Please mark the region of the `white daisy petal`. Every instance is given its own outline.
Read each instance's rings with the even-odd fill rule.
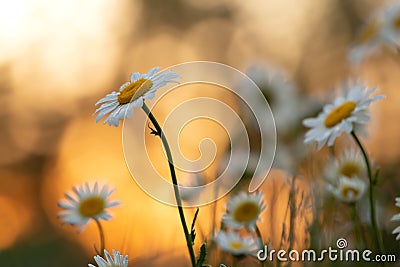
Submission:
[[[94,259],[99,267],[127,267],[128,265],[128,255],[124,256],[122,256],[120,252],[113,249],[112,251],[114,257],[111,256],[107,250],[104,250],[105,259],[102,257],[98,255],[94,257]],[[89,267],[97,267],[91,264],[88,264]]]
[[[254,230],[257,221],[260,220],[260,216],[261,212],[265,209],[265,205],[263,200],[263,196],[261,192],[258,192],[254,194],[249,194],[242,192],[235,196],[230,199],[227,205],[227,213],[223,215],[223,221],[226,225],[237,229],[242,227],[246,227],[250,230]]]
[[[154,67],[144,74],[136,72],[130,75],[130,81],[125,83],[120,87],[118,92],[113,92],[107,95],[96,103],[96,105],[103,104],[98,108],[97,108],[93,115],[97,115],[95,121],[98,122],[105,117],[103,124],[107,123],[111,126],[118,126],[120,121],[127,117],[133,117],[133,109],[136,107],[143,107],[143,100],[153,98],[157,90],[169,83],[178,82],[173,79],[180,78],[179,74],[173,72],[169,70],[165,70],[161,72],[157,73],[161,67]]]
[[[381,95],[370,97],[371,93],[375,92],[376,88],[366,91],[366,88],[357,84],[353,84],[352,88],[347,93],[345,97],[339,97],[334,100],[333,105],[329,104],[324,107],[322,112],[315,118],[308,118],[303,120],[303,125],[311,129],[305,135],[304,143],[308,144],[314,141],[318,142],[318,149],[320,149],[326,142],[328,147],[333,145],[336,138],[343,132],[349,133],[353,131],[356,127],[369,121],[369,116],[367,112],[367,109],[370,104],[375,101],[383,98],[383,95]]]
[[[400,214],[398,214],[394,215],[391,219],[391,221],[399,221],[400,219]]]
[[[257,239],[250,237],[243,238],[234,232],[227,232],[220,231],[215,238],[215,241],[221,250],[225,251],[237,256],[244,255],[254,255],[259,248],[259,244],[261,242]]]
[[[328,166],[329,166],[325,172],[324,175],[328,183],[332,184],[336,186],[338,183],[340,177],[344,177],[351,178],[355,177],[366,180],[368,176],[367,175],[367,171],[364,160],[362,156],[358,151],[350,149],[343,152],[340,156],[333,158]]]
[[[345,176],[338,177],[338,182],[334,185],[330,184],[326,187],[328,191],[330,191],[337,199],[346,203],[354,203],[361,199],[365,192],[367,187],[365,181],[357,177],[353,176],[351,179]]]
[[[65,193],[67,200],[59,200],[58,205],[63,211],[57,215],[62,221],[63,224],[78,225],[78,232],[82,231],[84,227],[89,221],[90,219],[101,220],[99,219],[107,220],[113,217],[105,211],[107,209],[118,205],[119,201],[109,201],[108,197],[112,192],[114,190],[108,190],[108,188],[105,184],[100,191],[97,181],[92,189],[88,183],[86,183],[82,186],[74,186],[73,191],[76,195],[77,199],[73,198],[70,193]]]
[[[400,3],[396,2],[385,7],[384,12],[382,27],[381,36],[385,43],[389,45],[397,48],[400,43],[400,27],[399,23],[400,19]]]

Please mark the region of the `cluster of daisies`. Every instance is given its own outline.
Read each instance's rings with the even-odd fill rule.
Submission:
[[[74,186],[71,192],[65,193],[66,200],[59,201],[58,205],[63,211],[58,215],[64,224],[69,224],[78,227],[78,232],[81,232],[90,221],[94,221],[98,227],[101,240],[101,248],[97,256],[93,257],[99,267],[128,267],[128,255],[124,256],[118,251],[113,250],[113,258],[105,248],[104,239],[104,233],[100,220],[109,220],[112,216],[108,213],[107,209],[118,205],[119,201],[110,201],[109,196],[113,193],[114,189],[109,189],[107,185],[103,185],[100,190],[97,181],[92,188],[87,182],[82,186]],[[136,72],[130,76],[130,80],[122,85],[117,92],[113,92],[107,95],[95,104],[101,106],[95,111],[96,117],[96,123],[105,117],[103,124],[107,123],[111,126],[119,126],[120,121],[127,117],[132,117],[134,108],[143,106],[145,99],[150,99],[154,97],[156,91],[160,88],[171,82],[176,83],[176,78],[180,78],[178,74],[169,70],[159,71],[160,67],[154,67],[144,74]],[[95,266],[90,263],[89,266]]]
[[[372,226],[374,240],[380,253],[384,251],[383,243],[380,231],[378,227],[378,220],[376,212],[376,200],[374,194],[374,189],[379,172],[373,172],[369,156],[363,145],[358,137],[358,132],[370,119],[368,112],[370,104],[383,98],[383,95],[372,95],[376,92],[377,88],[369,89],[365,86],[356,83],[344,85],[344,94],[338,97],[330,104],[325,105],[320,113],[316,117],[303,120],[303,124],[311,129],[306,132],[304,141],[306,144],[317,143],[317,148],[320,149],[325,145],[331,148],[334,144],[336,139],[343,134],[351,136],[359,149],[360,153],[356,152],[351,146],[343,154],[339,159],[332,159],[330,164],[325,173],[327,184],[326,189],[339,200],[345,203],[354,204],[358,201],[360,201],[368,188],[368,198],[370,210],[369,215],[369,220]],[[356,206],[353,206],[354,211]]]
[[[390,4],[382,9],[375,12],[368,17],[368,19],[358,33],[355,40],[348,53],[348,57],[351,64],[356,65],[362,62],[367,57],[380,51],[381,48],[386,47],[390,47],[398,49],[400,44],[400,4],[395,2]]]
[[[248,255],[254,255],[263,245],[261,236],[257,236],[257,227],[256,223],[260,220],[260,215],[265,208],[265,205],[263,200],[263,196],[261,192],[257,192],[253,194],[249,194],[242,191],[238,194],[230,198],[230,199],[227,205],[226,212],[223,216],[222,219],[223,226],[214,239],[221,250],[229,253],[235,256],[240,257]],[[243,228],[246,229],[249,235],[245,237],[238,232]]]
[[[366,191],[368,178],[367,177],[367,173],[363,159],[360,153],[353,149],[344,151],[340,158],[333,158],[330,163],[325,173],[327,184],[326,188],[330,192],[340,201],[351,204],[360,200],[364,195]]]
[[[337,138],[343,134],[352,135],[360,146],[362,154],[354,150],[345,151],[341,157],[332,159],[325,173],[327,190],[340,201],[347,203],[356,203],[365,195],[367,188],[372,186],[371,173],[368,157],[355,133],[370,120],[368,109],[371,103],[383,98],[383,95],[374,95],[377,89],[370,89],[357,83],[344,85],[344,94],[338,97],[330,104],[325,105],[316,117],[304,119],[303,125],[310,128],[305,135],[304,144],[316,143],[319,150],[325,145],[329,147],[333,146]],[[242,192],[228,200],[226,213],[222,218],[222,227],[214,239],[220,249],[238,257],[254,254],[263,244],[260,232],[257,227],[257,223],[260,219],[260,215],[265,208],[262,194],[259,192],[252,194]],[[145,100],[153,98],[157,90],[169,83],[177,83],[178,74],[168,70],[160,71],[157,66],[145,74],[136,72],[131,75],[130,81],[122,85],[117,92],[110,93],[96,103],[99,107],[95,112],[97,122],[104,118],[103,122],[117,127],[122,119],[133,116],[133,109],[143,107]],[[64,211],[59,216],[64,223],[78,226],[78,231],[82,231],[89,221],[94,221],[102,232],[100,220],[107,220],[112,217],[106,210],[119,204],[115,201],[109,201],[108,197],[114,192],[104,185],[101,190],[96,182],[92,188],[87,184],[80,187],[73,187],[73,194],[69,193],[64,194],[67,200],[60,201],[59,205]],[[282,84],[286,85],[287,92],[295,94],[288,83],[282,83],[275,77],[265,79],[266,75],[261,68],[254,67],[250,72],[271,104],[272,111],[277,115],[282,115],[282,118],[276,117],[278,136],[285,136],[285,132],[293,132],[287,126],[287,121],[293,121],[290,126],[302,116],[298,113],[286,112],[291,109],[279,109],[289,104],[281,105],[288,99],[286,93],[282,97],[275,88],[282,88]],[[371,42],[378,38],[392,44],[399,41],[395,31],[400,31],[400,8],[398,4],[386,9],[383,21],[373,17],[362,35],[362,41]],[[113,258],[104,247],[102,243],[102,251],[94,258],[99,267],[108,266],[128,266],[128,256],[122,256],[119,251],[113,250]],[[400,238],[400,226],[393,231]],[[400,215],[395,215],[392,220],[400,220]],[[298,100],[288,105],[298,105]],[[398,197],[396,206],[400,206]],[[360,53],[355,50],[351,53]],[[372,47],[370,42],[367,47]],[[355,47],[351,49],[361,49]]]

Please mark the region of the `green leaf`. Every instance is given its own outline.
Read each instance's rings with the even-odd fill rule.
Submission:
[[[199,208],[197,208],[197,209],[194,216],[191,227],[191,231],[190,236],[191,234],[192,246],[194,243],[196,235],[195,228],[195,222],[196,222],[199,211]]]
[[[206,258],[206,243],[203,243],[200,249],[200,254],[196,264],[196,267],[202,267],[204,262]]]
[[[150,126],[150,122],[148,125],[148,127],[151,131],[150,134],[157,136],[161,136],[161,134],[156,130]]]
[[[377,169],[374,176],[373,181],[372,181],[374,185],[377,185],[378,184],[378,180],[380,172],[380,169]]]

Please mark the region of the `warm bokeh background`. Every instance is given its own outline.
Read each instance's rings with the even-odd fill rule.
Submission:
[[[123,204],[112,210],[114,220],[104,223],[108,249],[115,248],[129,255],[131,266],[184,266],[186,250],[176,210],[154,200],[141,191],[130,176],[123,157],[121,139],[121,129],[96,124],[92,115],[97,100],[126,81],[132,71],[145,72],[153,66],[166,67],[186,61],[206,60],[224,63],[241,70],[255,60],[262,60],[285,69],[298,85],[302,94],[326,99],[325,92],[352,74],[362,78],[371,86],[378,86],[387,98],[374,106],[367,144],[375,162],[382,167],[385,179],[381,185],[380,198],[395,214],[394,199],[400,187],[398,182],[400,155],[400,130],[397,119],[400,113],[400,95],[399,88],[400,55],[385,50],[379,57],[373,57],[355,71],[349,69],[346,59],[347,49],[361,23],[371,11],[378,7],[380,1],[368,0],[347,1],[231,0],[198,1],[192,0],[122,0],[118,1],[98,0],[15,0],[11,1],[1,0],[0,5],[0,152],[0,266],[86,266],[94,254],[93,244],[99,244],[95,225],[91,224],[79,235],[73,227],[61,225],[56,217],[58,212],[57,202],[72,185],[97,181],[110,184],[117,189],[113,197]],[[204,207],[200,213],[199,226],[199,238],[209,240],[223,210],[226,198],[216,203],[216,224],[211,216],[214,205]],[[262,232],[272,240],[278,239],[285,205],[270,206],[264,217]],[[282,188],[278,178],[286,175],[277,172],[264,183],[263,188],[269,203],[285,202],[289,188]],[[190,219],[195,211],[188,209],[187,214]],[[396,225],[388,223],[389,230]]]

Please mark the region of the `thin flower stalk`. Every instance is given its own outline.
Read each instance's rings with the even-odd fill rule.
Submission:
[[[379,253],[383,254],[384,252],[384,248],[382,238],[377,224],[376,209],[374,195],[374,187],[377,181],[374,178],[372,174],[371,166],[369,158],[367,153],[361,142],[358,137],[354,131],[352,131],[351,134],[355,141],[359,147],[362,153],[367,167],[367,171],[369,182],[369,194],[370,214],[370,218],[375,238],[378,247]]]
[[[180,196],[176,174],[171,152],[168,142],[158,122],[150,110],[144,102],[142,108],[147,115],[150,120],[155,128],[155,129],[160,137],[167,156],[171,177],[174,187],[174,192],[177,205],[181,222],[184,232],[188,249],[190,256],[191,262],[193,267],[196,267],[196,260],[193,248],[193,242],[187,226],[185,217],[184,212],[182,206],[182,201]]]

